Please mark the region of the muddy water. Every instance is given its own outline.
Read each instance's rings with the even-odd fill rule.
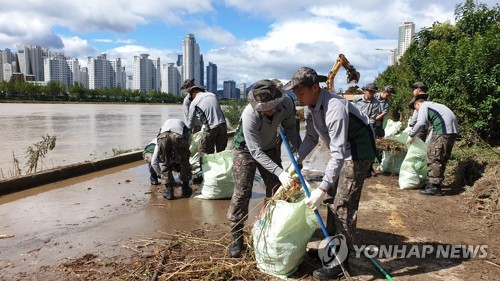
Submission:
[[[20,161],[20,167],[24,172],[26,163],[25,152],[28,147],[42,141],[42,136],[50,135],[56,137],[56,147],[47,153],[39,170],[86,161],[105,158],[113,155],[113,149],[141,149],[154,138],[165,120],[169,118],[182,118],[182,105],[134,105],[112,104],[0,104],[0,179],[11,177],[14,173],[14,157]]]
[[[164,186],[150,186],[146,165],[141,161],[122,166],[0,197],[0,234],[14,235],[14,237],[0,240],[0,270],[8,276],[17,272],[35,272],[41,266],[53,266],[90,253],[104,253],[105,257],[132,253],[123,246],[129,244],[131,240],[143,237],[154,237],[159,231],[173,233],[178,230],[190,230],[209,225],[217,225],[228,228],[226,215],[230,200],[205,200],[190,198],[182,198],[170,201],[163,198]],[[261,183],[256,182],[253,190],[248,225],[255,220],[264,197],[264,189]]]
[[[153,237],[160,232],[174,233],[179,230],[191,230],[212,224],[230,231],[226,215],[230,200],[202,200],[191,198],[186,198],[169,201],[161,197],[165,186],[150,186],[149,175],[144,161],[138,161],[133,163],[0,197],[0,235],[14,236],[0,240],[0,279],[5,276],[13,276],[20,272],[35,273],[41,266],[55,266],[90,253],[103,254],[104,256],[127,255],[133,252],[125,247],[141,237]],[[107,106],[87,110],[101,113],[92,115],[94,119],[106,114],[103,108],[119,113],[117,117],[108,116],[106,121],[115,125],[107,127],[112,134],[109,138],[127,143],[127,147],[140,147],[151,139],[167,115],[179,112],[181,108],[176,106],[153,106],[155,110],[142,106]],[[66,147],[66,151],[76,163],[83,161],[72,155],[78,155],[83,158],[88,157],[83,147],[90,143],[104,151],[113,147],[108,141],[104,148],[100,142],[85,142],[81,140],[107,140],[107,131],[99,129],[103,124],[96,127],[95,122],[86,121],[84,126],[73,120],[73,125],[66,125],[61,121],[60,126],[78,126],[83,131],[85,126],[90,126],[94,131],[99,130],[100,134],[87,131],[88,136],[77,134],[68,129],[57,131],[67,133],[58,135],[59,148]],[[262,183],[255,182],[250,207],[250,214],[246,225],[250,226],[258,214],[265,194]],[[328,158],[320,149],[310,159],[305,160],[305,165],[317,166],[323,170],[322,161]],[[290,163],[286,150],[282,146],[283,165],[287,167]],[[18,136],[21,140],[28,132],[22,132]],[[45,130],[38,130],[39,134],[50,133]],[[10,124],[10,132],[17,133]],[[113,120],[122,118],[130,122]],[[152,124],[157,120],[161,121],[156,125]],[[148,113],[142,113],[146,108]],[[33,131],[37,127],[32,125]],[[91,108],[95,105],[87,105]]]

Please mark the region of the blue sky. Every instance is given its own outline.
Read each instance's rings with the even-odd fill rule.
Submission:
[[[398,26],[404,21],[414,21],[417,31],[424,27],[430,27],[434,21],[454,23],[454,5],[464,2],[457,0],[442,1],[426,0],[417,1],[405,0],[318,0],[314,1],[292,0],[189,0],[140,0],[72,0],[34,0],[12,1],[0,0],[0,50],[7,48],[16,51],[16,44],[33,44],[59,51],[79,60],[84,67],[87,57],[106,53],[110,59],[121,57],[130,75],[133,57],[142,53],[149,53],[151,58],[160,57],[162,64],[174,62],[182,51],[182,40],[186,33],[194,34],[206,63],[211,62],[217,64],[219,85],[225,80],[234,80],[238,84],[245,83],[250,84],[262,78],[278,78],[285,83],[300,66],[314,67],[320,73],[327,74],[341,52],[361,74],[361,85],[372,81],[387,65],[388,51],[379,51],[375,48],[396,49]],[[341,69],[335,80],[335,87],[346,87],[344,73]],[[481,1],[491,7],[498,2],[492,0]]]

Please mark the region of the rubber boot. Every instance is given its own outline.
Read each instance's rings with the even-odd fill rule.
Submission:
[[[432,184],[428,184],[425,189],[420,191],[420,194],[425,195],[437,196],[441,196],[441,189],[440,185]]]
[[[185,197],[189,197],[191,196],[193,192],[189,185],[189,182],[183,182],[182,187],[182,196]]]
[[[163,195],[163,197],[167,199],[167,200],[171,200],[174,199],[174,195],[173,184],[170,183],[166,185],[166,189]]]
[[[334,261],[333,261],[328,265],[315,270],[313,273],[313,277],[316,279],[321,280],[329,280],[338,279],[344,276],[344,271],[347,271],[347,274],[350,270],[349,262],[347,256],[346,260],[341,263],[343,264],[339,264],[339,261],[335,259]]]
[[[201,184],[203,181],[203,177],[201,176],[199,177],[197,177],[193,179],[193,184]]]
[[[161,183],[158,180],[157,176],[155,175],[157,174],[151,174],[150,179],[151,185],[158,185]]]
[[[243,238],[244,240],[243,233],[243,225],[238,225],[233,228],[232,235],[232,240],[230,245],[229,250],[230,257],[234,258],[238,258],[241,257],[241,254],[243,250]]]

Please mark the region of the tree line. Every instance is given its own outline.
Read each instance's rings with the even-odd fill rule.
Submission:
[[[67,91],[65,84],[59,81],[50,81],[45,85],[40,85],[33,83],[19,80],[13,81],[4,81],[0,83],[0,99],[8,100],[31,101],[58,101],[81,102],[122,102],[145,103],[182,103],[184,97],[176,96],[170,93],[164,93],[157,91],[152,91],[148,92],[144,91],[117,88],[87,89],[81,84],[75,83],[69,87]]]
[[[477,4],[472,0],[467,0],[455,7],[455,14],[456,24],[435,22],[432,27],[424,28],[417,33],[414,41],[402,57],[397,65],[390,66],[376,78],[375,83],[380,86],[389,85],[394,85],[396,89],[390,114],[392,119],[406,121],[412,112],[407,106],[412,97],[410,86],[417,81],[424,81],[429,87],[430,100],[447,105],[456,115],[459,121],[460,136],[470,138],[479,137],[491,144],[499,145],[500,127],[500,28],[500,10],[498,4],[491,8],[484,4]]]

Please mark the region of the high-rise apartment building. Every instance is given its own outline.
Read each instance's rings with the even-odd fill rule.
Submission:
[[[44,72],[43,51],[41,47],[36,45],[31,46],[27,45],[17,45],[17,58],[16,62],[18,67],[17,71],[23,74],[26,80],[31,81],[44,81]]]
[[[0,50],[0,82],[4,81],[3,72],[3,66],[4,62],[3,57],[3,51]]]
[[[2,59],[3,59],[3,63],[11,63],[15,60],[15,56],[14,56],[9,48],[5,48],[1,53]]]
[[[390,50],[390,52],[388,56],[388,66],[393,66],[397,64],[397,58],[398,60],[397,53],[397,49],[392,49],[394,50]]]
[[[29,54],[29,50],[27,46],[21,45],[17,45],[17,57],[16,61],[17,69],[14,71],[17,73],[22,73],[24,76],[26,80],[31,80],[33,79],[28,79],[28,76],[32,76],[32,72],[30,64]]]
[[[203,83],[200,70],[200,59],[201,61],[199,46],[196,42],[196,40],[193,34],[186,34],[183,40],[182,45],[183,52],[182,61],[182,80],[189,79],[195,79],[195,84],[202,85]]]
[[[153,76],[153,80],[152,83],[153,87],[152,90],[159,91],[157,92],[161,91],[161,62],[159,56],[157,59],[153,60],[152,59],[153,66],[153,70],[154,72],[152,78]]]
[[[182,68],[177,66],[173,63],[169,63],[167,64],[163,64],[161,73],[162,81],[161,88],[161,92],[168,93],[172,94],[176,96],[180,96],[181,76],[181,72],[180,69]]]
[[[223,82],[223,93],[222,97],[225,99],[230,99],[237,100],[240,98],[236,96],[236,85],[235,81],[231,80],[228,80]]]
[[[125,81],[124,68],[122,65],[121,59],[119,58],[118,58],[110,62],[112,71],[111,72],[110,79],[111,77],[111,83],[112,87],[118,88],[125,89]]]
[[[37,45],[36,45],[29,47],[30,59],[30,66],[31,64],[32,73],[35,77],[35,81],[44,81],[44,74],[43,51],[41,47]]]
[[[106,54],[101,54],[95,58],[91,57],[88,57],[87,64],[88,73],[89,89],[112,88],[110,75],[111,69],[111,65],[110,61],[106,59]]]
[[[247,99],[247,94],[246,83],[242,83],[241,85],[240,92],[240,98],[243,99]]]
[[[414,36],[415,32],[415,24],[412,22],[404,22],[399,26],[398,39],[398,54],[397,52],[398,59],[402,56],[413,41]]]
[[[208,91],[214,93],[218,92],[217,91],[217,65],[211,62],[209,62],[207,67],[205,68],[207,69],[206,74],[206,86]]]
[[[44,81],[59,81],[63,83],[67,90],[70,85],[70,73],[68,64],[63,54],[54,54],[53,56],[44,58]]]
[[[134,56],[133,69],[133,75],[132,89],[137,90],[144,91],[149,93],[151,90],[160,91],[160,81],[161,77],[160,64],[160,58],[158,58],[154,61],[148,58],[150,54],[142,54],[138,56]]]
[[[81,80],[80,64],[78,59],[74,58],[67,58],[66,61],[68,67],[69,73],[69,83],[67,87],[68,87],[74,84],[75,82],[81,84]]]
[[[200,68],[199,66],[200,72],[199,76],[200,78],[200,82],[199,82],[201,86],[204,86],[204,67],[205,69],[204,64],[203,55],[200,54]]]
[[[79,81],[83,86],[86,89],[90,88],[89,87],[89,81],[88,68],[86,67],[82,67],[80,70],[80,81]]]
[[[11,78],[13,73],[13,67],[11,63],[4,63],[2,67],[3,76],[3,80],[6,81],[10,81]]]

